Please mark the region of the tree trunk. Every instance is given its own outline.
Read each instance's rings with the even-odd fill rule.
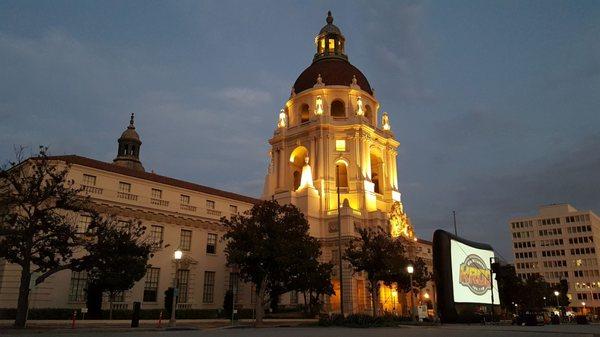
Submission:
[[[262,280],[261,284],[259,286],[256,298],[255,305],[255,326],[258,327],[262,326],[263,322],[264,312],[263,305],[263,301],[266,289],[267,284],[266,280]]]
[[[373,317],[377,317],[378,312],[377,307],[378,309],[378,293],[379,287],[378,282],[370,280],[371,287],[370,288],[372,303],[372,309]]]
[[[29,264],[24,265],[26,266],[22,266],[20,281],[19,293],[18,300],[16,317],[14,325],[17,328],[24,328],[26,324],[28,307],[29,305],[29,286],[31,278],[31,274]]]
[[[109,320],[112,320],[113,314],[113,297],[114,296],[110,295],[109,300]]]

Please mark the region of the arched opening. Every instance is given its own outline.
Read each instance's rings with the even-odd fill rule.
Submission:
[[[308,104],[304,104],[301,106],[300,113],[300,123],[304,123],[309,121],[309,108]]]
[[[306,147],[302,146],[297,146],[292,152],[289,159],[290,163],[291,176],[291,180],[293,190],[295,191],[300,187],[302,169],[305,164],[305,159],[308,155],[308,151]]]
[[[383,177],[382,175],[383,163],[381,158],[376,151],[372,151],[370,155],[371,169],[371,181],[374,185],[374,192],[382,195],[382,185],[381,185]]]
[[[344,104],[341,100],[336,100],[332,102],[331,107],[330,113],[332,117],[337,118],[344,118],[346,117]]]
[[[344,188],[348,188],[348,176],[347,167],[346,163],[342,161],[338,161],[336,164],[336,187]]]
[[[365,117],[369,122],[369,123],[373,124],[373,121],[372,110],[370,105],[366,105],[365,110]]]

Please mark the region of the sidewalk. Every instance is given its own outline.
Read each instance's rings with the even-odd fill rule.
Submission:
[[[136,331],[145,330],[166,330],[168,327],[168,319],[161,321],[161,326],[159,329],[157,320],[140,320],[139,328],[131,328],[131,320],[79,320],[75,322],[75,329],[72,329],[72,320],[29,320],[27,323],[27,330],[73,330],[71,331],[84,330],[88,331],[95,330],[100,330],[104,331],[111,330],[121,331],[126,330],[132,330]],[[202,330],[219,328],[231,326],[231,321],[226,319],[178,319],[176,326],[180,329],[198,329]],[[264,319],[265,326],[296,326],[316,322],[316,319]],[[11,329],[14,322],[13,320],[0,320],[0,329]],[[237,325],[249,325],[254,321],[251,319],[242,319],[234,323]]]

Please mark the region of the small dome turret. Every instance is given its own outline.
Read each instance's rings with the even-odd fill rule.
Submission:
[[[139,152],[142,143],[138,134],[135,129],[134,120],[134,115],[132,112],[129,125],[118,140],[118,156],[112,161],[117,165],[126,167],[138,170],[145,171],[139,159]]]

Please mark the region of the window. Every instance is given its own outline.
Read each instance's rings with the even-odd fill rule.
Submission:
[[[160,247],[162,243],[163,239],[164,227],[159,225],[152,225],[151,228],[150,237],[152,244],[156,247]]]
[[[347,168],[345,164],[346,163],[339,162],[336,166],[336,187],[345,188],[349,187],[348,186],[348,179]]]
[[[92,217],[88,215],[80,215],[78,219],[77,224],[76,233],[79,234],[86,234],[92,221]]]
[[[213,271],[205,271],[204,280],[203,299],[203,303],[213,303],[214,299],[214,292],[215,276],[215,272]]]
[[[347,151],[346,150],[346,143],[345,139],[336,139],[335,143],[336,149],[336,151],[341,152]]]
[[[235,214],[239,213],[238,212],[238,207],[235,205],[231,205],[229,206],[230,210],[230,213]]]
[[[191,243],[192,231],[190,230],[186,230],[182,229],[181,231],[180,240],[180,249],[185,251],[189,251],[191,248]]]
[[[217,234],[212,233],[208,233],[207,240],[206,253],[211,254],[216,254]]]
[[[87,174],[83,174],[83,185],[90,186],[95,186],[96,184],[96,176],[91,175]]]
[[[78,271],[72,271],[70,283],[69,294],[69,302],[85,302],[86,300],[85,296],[87,287],[87,271],[76,272]]]
[[[335,40],[333,39],[328,39],[328,51],[330,52],[334,52],[335,48]]]
[[[143,302],[157,302],[158,284],[159,278],[160,268],[149,267],[146,272],[146,276],[143,297]]]
[[[290,304],[293,305],[297,305],[298,303],[298,292],[294,291],[290,292]]]
[[[331,109],[330,113],[332,117],[337,118],[343,118],[346,116],[345,111],[344,103],[343,102],[339,100],[335,100],[331,105]]]
[[[215,209],[215,202],[211,200],[207,200],[206,203],[206,208],[209,209]]]
[[[180,195],[180,200],[181,204],[189,205],[190,203],[190,196],[186,195],[182,195],[184,194]]]
[[[304,123],[309,121],[309,107],[307,104],[303,104],[301,108],[300,115],[300,123]]]
[[[151,196],[154,199],[162,199],[162,190],[153,188],[152,187]]]
[[[131,191],[131,184],[129,183],[123,182],[119,182],[119,192],[126,193],[130,193]]]
[[[180,303],[187,303],[188,301],[188,292],[189,274],[189,270],[183,269],[179,269],[177,275],[177,279],[178,297],[177,302]]]

